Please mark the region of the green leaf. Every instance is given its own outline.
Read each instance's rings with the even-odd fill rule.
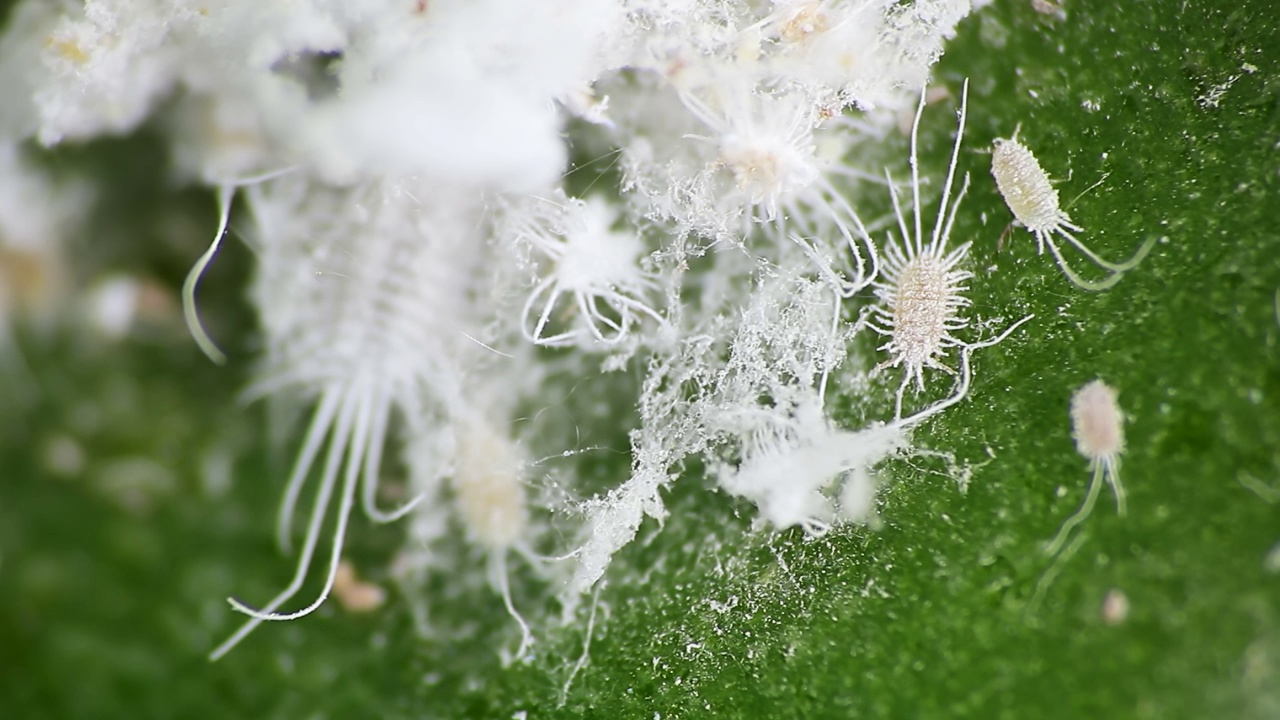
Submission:
[[[10,362],[2,379],[0,468],[0,713],[5,717],[509,717],[526,710],[530,717],[1280,717],[1280,338],[1280,176],[1280,18],[1268,2],[1070,2],[1063,17],[1036,12],[1031,2],[1002,0],[966,19],[934,77],[957,97],[963,77],[972,81],[963,163],[974,179],[955,236],[973,240],[971,310],[990,333],[1030,311],[1037,318],[1003,344],[976,354],[972,395],[916,433],[917,445],[954,456],[893,461],[882,471],[881,528],[842,528],[820,539],[751,530],[752,511],[714,492],[691,470],[666,498],[673,514],[662,529],[651,523],[617,558],[601,591],[590,653],[560,706],[562,689],[583,648],[585,611],[568,629],[544,630],[536,662],[503,669],[497,650],[515,645],[514,629],[498,597],[465,574],[438,573],[426,590],[434,636],[420,639],[403,595],[368,615],[344,613],[333,603],[305,621],[264,626],[219,664],[204,656],[236,623],[224,596],[269,597],[292,569],[271,544],[274,509],[289,457],[268,447],[262,413],[229,403],[241,379],[204,363],[189,343],[98,348],[27,338],[25,370]],[[979,150],[1018,128],[1066,200],[1106,177],[1070,208],[1081,239],[1106,258],[1123,259],[1149,237],[1161,238],[1149,257],[1108,292],[1075,289],[1023,228],[996,244],[1010,218]],[[1055,566],[1042,546],[1082,501],[1090,473],[1071,442],[1067,405],[1073,390],[1098,376],[1117,388],[1129,423],[1122,471],[1130,512],[1119,518],[1105,497],[1081,529],[1076,550]],[[351,553],[367,578],[385,584],[403,529],[356,523]],[[923,168],[939,177],[949,151],[955,98],[926,110]],[[534,618],[551,611],[532,602],[537,583],[524,576],[517,598]],[[1105,614],[1104,601],[1115,592],[1127,597],[1128,615]],[[897,379],[886,376],[875,386],[887,408]],[[626,461],[598,470],[622,480]],[[887,196],[852,201],[884,210]],[[230,461],[230,490],[215,481]],[[890,155],[905,165],[905,137]],[[1087,274],[1087,262],[1067,250],[1074,267]]]

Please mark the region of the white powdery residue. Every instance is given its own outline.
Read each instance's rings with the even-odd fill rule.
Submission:
[[[712,350],[707,337],[686,337],[670,356],[658,355],[651,360],[638,405],[642,428],[631,431],[632,471],[629,479],[603,496],[589,500],[580,508],[584,516],[583,543],[572,553],[575,562],[572,577],[563,594],[567,617],[572,617],[580,597],[601,578],[614,554],[632,541],[646,515],[662,522],[668,514],[659,492],[673,482],[679,461],[706,448],[708,439],[697,423],[697,418],[679,411],[685,405],[682,389],[707,382]]]
[[[726,491],[757,502],[762,516],[780,527],[808,523],[811,517],[831,519],[835,513],[830,499],[814,505],[812,492],[829,487],[845,471],[881,459],[897,445],[893,440],[862,449],[828,425],[821,406],[820,387],[823,378],[843,361],[849,331],[831,328],[833,295],[826,283],[807,279],[799,271],[761,271],[747,305],[736,319],[716,318],[686,338],[671,354],[653,361],[640,400],[641,427],[632,433],[633,459],[632,477],[620,487],[586,504],[586,540],[575,553],[578,565],[569,590],[570,597],[586,590],[602,575],[612,554],[632,540],[645,515],[662,520],[666,513],[659,494],[675,477],[683,460],[698,456],[712,462],[711,473]],[[764,465],[785,463],[790,471],[804,471],[809,488],[787,489]],[[742,458],[740,465],[723,459],[734,456]]]
[[[237,69],[231,80],[257,82],[254,71],[268,71],[290,58],[298,59],[314,53],[341,53],[350,42],[350,29],[388,15],[404,16],[409,12],[410,4],[391,0],[369,0],[359,3],[345,3],[340,0],[293,0],[289,2],[247,3],[236,0],[204,0],[200,6],[205,9],[197,26],[202,42],[219,53],[228,67]]]
[[[239,185],[241,180],[288,169],[291,163],[278,154],[279,146],[270,135],[251,94],[242,89],[229,87],[215,93],[186,92],[176,98],[166,119],[166,128],[170,135],[171,160],[176,176],[182,179],[201,182],[213,186]]]
[[[635,207],[635,214],[670,228],[673,236],[684,241],[692,237],[698,244],[732,246],[742,244],[741,232],[745,224],[737,205],[733,216],[726,217],[718,193],[723,183],[713,174],[700,171],[711,158],[685,156],[672,158],[667,155],[673,146],[670,142],[655,142],[641,135],[628,142],[622,154],[623,188],[626,200]]]
[[[971,0],[921,0],[908,4],[896,4],[887,14],[885,31],[881,40],[891,60],[885,63],[886,72],[878,84],[868,86],[858,101],[860,105],[873,106],[888,102],[891,106],[900,96],[890,92],[890,88],[905,87],[912,93],[926,84],[929,70],[942,54],[944,42],[955,34],[956,25],[971,12]]]
[[[808,96],[815,106],[833,113],[853,104],[865,110],[887,104],[891,107],[924,84],[928,69],[941,54],[942,41],[954,33],[955,26],[970,10],[969,0],[937,0],[905,4],[882,0],[779,0],[773,3],[727,2],[662,3],[664,11],[655,11],[651,2],[644,11],[632,13],[635,52],[629,65],[655,72],[683,91],[705,85],[728,72],[738,75],[747,85],[761,88],[797,90]]]
[[[891,454],[907,447],[909,436],[905,428],[895,425],[877,425],[855,432],[835,429],[817,406],[800,407],[794,418],[767,417],[765,426],[752,428],[743,451],[744,459],[736,469],[720,478],[720,483],[728,492],[751,500],[759,507],[762,518],[779,529],[797,525],[814,534],[825,532],[833,521],[840,519],[863,521],[870,517],[875,488],[869,480],[869,470]]]
[[[9,143],[34,134],[39,125],[39,117],[34,98],[34,91],[51,83],[51,72],[41,61],[53,31],[62,17],[57,4],[43,0],[27,0],[10,8],[0,40],[0,92],[5,99],[0,105],[0,138]]]
[[[357,29],[407,14],[406,4],[392,0],[370,0],[360,3],[344,3],[331,0],[293,0],[288,3],[247,3],[236,0],[187,0],[195,13],[174,42],[179,42],[183,53],[175,57],[182,91],[176,94],[164,126],[171,136],[173,160],[179,175],[219,187],[235,179],[279,169],[315,164],[301,141],[313,104],[333,97],[342,87],[332,72],[349,49]]]
[[[887,14],[894,4],[888,0],[783,0],[773,3],[770,13],[744,32],[744,36],[754,33],[761,57],[762,72],[773,81],[803,86],[825,105],[840,106],[854,104],[864,107],[874,106],[867,99],[895,89],[884,85],[890,69],[887,65],[891,59],[884,50],[884,30]]]
[[[855,433],[834,427],[826,415],[822,395],[824,378],[845,360],[845,348],[854,330],[843,325],[831,326],[833,297],[824,284],[783,274],[761,279],[732,344],[726,368],[719,375],[702,416],[708,433],[725,439],[737,463],[715,463],[712,470],[723,489],[756,502],[762,517],[778,528],[800,525],[812,532],[820,532],[837,516],[833,496],[826,491],[849,471],[869,468],[905,442],[904,428],[875,428]]]
[[[355,27],[336,75],[341,90],[336,96],[319,102],[305,101],[278,88],[275,98],[282,106],[276,130],[326,177],[340,179],[371,173],[424,175],[470,185],[525,192],[550,185],[563,169],[565,156],[555,100],[568,97],[588,85],[604,68],[600,53],[620,21],[616,4],[608,1],[531,3],[508,0],[485,0],[467,3],[432,3],[420,17],[406,13],[401,17],[388,13],[367,26]]]
[[[650,71],[668,77],[678,85],[690,78],[697,80],[702,76],[703,62],[709,59],[734,57],[739,30],[747,20],[750,7],[740,0],[625,0],[628,22],[625,32],[628,42],[624,47],[631,53],[619,65]]]
[[[675,454],[659,450],[647,456],[636,455],[635,467],[629,480],[603,497],[588,501],[581,507],[587,519],[585,525],[586,540],[574,553],[575,567],[564,597],[567,617],[573,617],[577,604],[577,598],[587,591],[603,576],[614,554],[632,541],[646,515],[662,522],[668,514],[659,494],[674,478],[665,468],[669,464],[667,456]]]
[[[622,13],[617,1],[529,3],[506,0],[417,3],[396,0],[356,3],[309,0],[287,3],[244,3],[231,0],[148,2],[141,0],[89,0],[82,9],[69,9],[55,23],[22,10],[19,19],[34,16],[24,37],[7,39],[4,51],[23,59],[21,40],[43,33],[44,74],[36,78],[16,60],[0,67],[34,89],[40,139],[46,143],[130,130],[144,120],[159,100],[179,85],[190,93],[215,96],[213,106],[232,100],[239,105],[233,126],[264,127],[289,165],[304,164],[331,182],[354,182],[378,176],[419,175],[503,190],[538,190],[554,182],[565,160],[556,101],[572,99],[604,72],[611,40],[621,32]],[[15,101],[11,124],[26,132],[22,103]]]
[[[48,34],[42,58],[49,77],[35,90],[34,99],[39,113],[39,141],[52,145],[68,137],[77,139],[132,130],[146,118],[158,100],[173,89],[188,61],[184,57],[195,11],[181,3],[159,3],[148,0],[88,0],[80,10],[68,10]]]

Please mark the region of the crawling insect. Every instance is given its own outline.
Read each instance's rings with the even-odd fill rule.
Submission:
[[[1081,232],[1082,228],[1074,224],[1060,204],[1057,192],[1035,155],[1019,141],[1016,129],[1012,139],[995,139],[992,157],[992,172],[1000,192],[1016,219],[1015,223],[1026,227],[1037,238],[1040,254],[1048,246],[1061,269],[1071,282],[1080,288],[1091,291],[1105,290],[1118,282],[1123,273],[1136,267],[1146,256],[1155,242],[1155,238],[1149,238],[1127,262],[1112,263],[1101,258],[1074,236],[1072,232]],[[1069,267],[1053,239],[1054,234],[1060,235],[1097,265],[1113,272],[1110,277],[1096,282],[1084,280]]]
[[[871,283],[881,303],[873,307],[868,326],[889,340],[878,349],[889,351],[891,357],[876,367],[876,371],[889,367],[904,367],[904,376],[896,394],[895,419],[901,418],[903,398],[907,386],[914,377],[918,391],[924,389],[923,370],[928,367],[955,374],[938,360],[949,348],[964,345],[952,333],[967,326],[967,321],[958,312],[970,302],[962,294],[968,287],[963,283],[973,275],[957,268],[969,251],[970,242],[949,250],[947,245],[957,210],[968,188],[967,176],[954,204],[948,209],[967,111],[967,81],[962,99],[956,140],[935,225],[927,242],[922,221],[918,161],[918,128],[928,94],[923,90],[911,133],[912,202],[914,228],[909,227],[891,177],[886,173],[902,240],[891,237],[886,247],[882,278]]]
[[[1079,388],[1072,397],[1070,411],[1077,451],[1088,460],[1093,471],[1092,481],[1086,498],[1080,509],[1065,522],[1047,549],[1047,554],[1054,555],[1061,549],[1072,529],[1085,520],[1092,512],[1104,479],[1111,485],[1116,500],[1117,512],[1120,516],[1126,515],[1126,494],[1119,475],[1120,457],[1124,450],[1123,414],[1117,404],[1117,391],[1100,380],[1095,380]]]
[[[932,229],[927,235],[921,212],[920,181],[918,155],[918,129],[928,95],[923,90],[911,132],[912,210],[910,222],[904,211],[891,176],[886,172],[900,237],[890,237],[886,246],[881,277],[871,283],[879,302],[859,321],[889,340],[877,349],[888,351],[891,357],[877,366],[875,372],[890,367],[903,367],[903,378],[896,393],[894,420],[901,420],[905,390],[913,379],[918,390],[924,390],[924,368],[934,368],[954,376],[956,372],[941,361],[952,348],[959,348],[965,353],[986,345],[966,343],[955,336],[955,332],[967,328],[970,322],[960,312],[971,303],[963,294],[973,274],[960,268],[972,243],[967,242],[951,249],[948,245],[958,210],[969,187],[968,175],[952,202],[952,193],[967,114],[967,80],[961,98],[958,127],[937,216]]]

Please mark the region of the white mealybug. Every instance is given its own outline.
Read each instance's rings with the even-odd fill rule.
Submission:
[[[230,605],[249,619],[210,654],[213,661],[223,656],[262,622],[292,620],[312,613],[326,601],[339,579],[344,539],[357,498],[372,522],[388,523],[406,515],[424,496],[418,496],[392,511],[378,508],[377,499],[384,449],[397,438],[393,418],[398,416],[408,428],[435,421],[439,413],[466,406],[458,394],[461,350],[471,318],[465,305],[483,246],[475,237],[476,207],[438,194],[429,196],[410,182],[376,182],[340,189],[293,176],[250,187],[249,196],[257,224],[260,268],[254,288],[267,346],[266,372],[250,392],[250,396],[282,396],[314,407],[277,515],[279,545],[289,551],[294,514],[308,481],[315,476],[315,494],[293,578],[281,592],[258,608],[228,597]],[[278,611],[302,589],[328,524],[333,525],[326,578],[319,596],[298,611]],[[427,205],[414,193],[432,198]]]
[[[902,241],[891,236],[885,249],[882,277],[871,284],[882,303],[873,306],[865,324],[890,339],[878,349],[888,351],[892,356],[874,369],[903,366],[905,374],[896,394],[895,419],[902,417],[903,395],[912,378],[920,391],[924,389],[923,371],[927,366],[954,375],[954,371],[938,360],[951,347],[968,347],[951,333],[967,326],[968,320],[959,316],[959,310],[970,303],[962,294],[968,287],[963,283],[973,275],[957,268],[966,256],[971,242],[949,250],[947,245],[959,206],[968,188],[968,176],[952,206],[950,200],[967,111],[967,86],[966,80],[959,117],[959,125],[941,201],[931,237],[926,242],[922,226],[918,153],[918,130],[926,99],[923,90],[911,134],[911,157],[914,233],[909,227],[891,177],[889,186]]]
[[[837,122],[828,130],[820,131],[824,113],[802,94],[756,92],[727,79],[714,85],[706,100],[690,90],[681,92],[681,100],[692,114],[715,133],[711,136],[688,135],[690,139],[713,143],[719,151],[718,159],[709,167],[728,169],[734,178],[735,190],[728,193],[729,205],[743,207],[743,235],[750,235],[755,225],[779,243],[798,233],[823,236],[839,233],[858,268],[856,275],[861,276],[867,266],[857,239],[867,237],[863,222],[833,182],[835,178],[867,179],[841,161],[852,136]],[[800,243],[817,261],[817,253],[809,241]],[[868,245],[874,275],[875,248]],[[825,272],[831,272],[821,260]]]
[[[1071,530],[1086,519],[1092,511],[1104,479],[1111,485],[1115,496],[1118,514],[1124,516],[1126,512],[1125,492],[1119,476],[1120,456],[1124,450],[1123,414],[1117,404],[1117,391],[1100,380],[1094,380],[1077,390],[1072,398],[1070,412],[1077,451],[1088,460],[1093,471],[1091,486],[1082,507],[1065,522],[1047,549],[1048,554],[1056,554],[1065,542]]]
[[[995,139],[992,160],[992,172],[1000,192],[1016,219],[1016,223],[1024,226],[1033,233],[1037,240],[1040,254],[1048,246],[1061,269],[1071,282],[1084,290],[1097,291],[1107,289],[1118,282],[1123,273],[1136,267],[1145,257],[1155,242],[1155,238],[1149,238],[1129,260],[1122,263],[1112,263],[1101,258],[1072,234],[1083,229],[1073,223],[1065,210],[1061,208],[1057,192],[1035,155],[1017,139],[1017,130],[1011,139]],[[1069,267],[1053,239],[1054,234],[1060,235],[1096,264],[1113,272],[1109,278],[1095,282],[1084,280]]]
[[[638,261],[646,248],[636,233],[612,229],[618,214],[603,199],[592,197],[587,199],[561,198],[557,201],[533,199],[540,204],[529,217],[517,216],[513,223],[516,240],[528,244],[546,263],[544,276],[532,289],[521,312],[521,330],[526,340],[538,345],[558,347],[577,345],[586,348],[593,344],[611,345],[620,342],[646,316],[661,324],[666,321],[645,302],[645,297],[655,286],[652,276],[641,269]],[[567,295],[572,296],[572,302],[560,311],[576,314],[583,327],[573,327],[557,332],[549,330],[561,298]]]

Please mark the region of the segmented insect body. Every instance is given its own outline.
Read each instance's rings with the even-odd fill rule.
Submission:
[[[1091,513],[1104,480],[1111,486],[1115,496],[1118,515],[1126,515],[1126,495],[1119,475],[1120,457],[1125,447],[1123,426],[1124,418],[1117,401],[1117,391],[1100,380],[1095,380],[1078,389],[1071,399],[1070,413],[1073,435],[1079,453],[1089,460],[1093,475],[1089,491],[1081,508],[1065,522],[1047,549],[1048,554],[1056,554],[1066,541],[1072,529],[1085,520]]]
[[[930,237],[926,240],[921,211],[918,141],[919,125],[929,94],[923,88],[911,132],[911,153],[913,220],[910,228],[890,173],[885,169],[901,238],[888,237],[882,276],[871,284],[880,301],[859,321],[890,340],[878,348],[892,355],[873,370],[903,366],[903,378],[895,397],[895,424],[909,427],[964,399],[971,381],[970,358],[973,351],[1000,343],[1033,315],[1028,315],[1012,324],[996,338],[977,342],[962,342],[954,333],[969,326],[968,320],[959,314],[970,302],[962,293],[968,289],[964,283],[973,275],[959,267],[967,256],[971,243],[947,249],[957,213],[970,184],[967,174],[953,204],[951,198],[967,114],[968,80],[963,87],[956,136],[937,214]],[[913,378],[919,391],[924,389],[924,368],[935,368],[953,376],[957,373],[940,361],[951,348],[959,348],[961,360],[960,382],[953,395],[906,418],[901,417],[905,389]]]
[[[940,360],[950,348],[967,346],[952,333],[967,327],[968,321],[959,312],[970,303],[962,294],[968,287],[963,283],[973,275],[959,267],[970,249],[970,242],[948,250],[948,243],[958,209],[968,188],[968,176],[952,204],[950,200],[967,111],[967,81],[963,95],[956,138],[936,220],[930,237],[926,240],[922,224],[918,159],[918,130],[925,103],[923,91],[911,134],[911,162],[914,224],[909,227],[891,177],[886,171],[901,238],[890,237],[884,252],[882,276],[872,284],[880,303],[872,307],[870,318],[863,321],[889,340],[879,348],[892,356],[875,369],[903,366],[904,376],[896,394],[895,418],[901,418],[905,388],[914,379],[919,390],[924,390],[924,369],[928,367],[955,374]]]
[[[343,542],[358,485],[364,511],[374,522],[390,522],[405,515],[421,497],[389,512],[378,508],[375,497],[393,413],[403,415],[412,426],[461,406],[458,362],[478,250],[484,246],[474,235],[476,220],[468,205],[445,201],[423,206],[408,187],[383,182],[337,190],[289,176],[251,189],[249,196],[258,223],[260,268],[255,291],[268,346],[267,370],[249,394],[289,397],[315,406],[281,504],[278,529],[280,546],[288,550],[294,511],[309,477],[319,468],[318,486],[293,578],[285,589],[258,610],[231,597],[231,605],[251,618],[210,656],[217,660],[263,621],[297,619],[317,609],[328,598],[340,567]],[[302,588],[327,522],[335,493],[339,499],[325,585],[316,600],[296,612],[276,612]]]
[[[1041,254],[1048,245],[1059,266],[1070,281],[1082,289],[1096,291],[1108,288],[1118,282],[1123,273],[1136,267],[1145,257],[1155,242],[1154,238],[1148,239],[1128,261],[1116,264],[1102,259],[1074,236],[1073,232],[1081,232],[1082,228],[1074,224],[1060,204],[1057,192],[1035,155],[1017,139],[1016,132],[1012,139],[995,139],[992,160],[992,172],[999,190],[1017,221],[1031,231],[1036,238]],[[1097,265],[1112,272],[1111,276],[1101,281],[1087,281],[1077,275],[1066,262],[1059,248],[1053,239],[1054,234],[1061,236]]]
[[[952,370],[938,361],[948,348],[964,344],[952,335],[953,331],[966,327],[968,323],[958,312],[970,303],[962,294],[968,288],[963,284],[972,274],[957,268],[970,247],[968,243],[945,254],[945,247],[927,247],[916,253],[892,243],[886,248],[883,279],[876,283],[877,293],[890,312],[882,318],[890,331],[890,340],[879,348],[893,355],[879,367],[905,366],[904,379],[897,398],[897,416],[901,416],[902,393],[913,377],[919,390],[924,390],[923,369],[929,367],[953,374]]]

